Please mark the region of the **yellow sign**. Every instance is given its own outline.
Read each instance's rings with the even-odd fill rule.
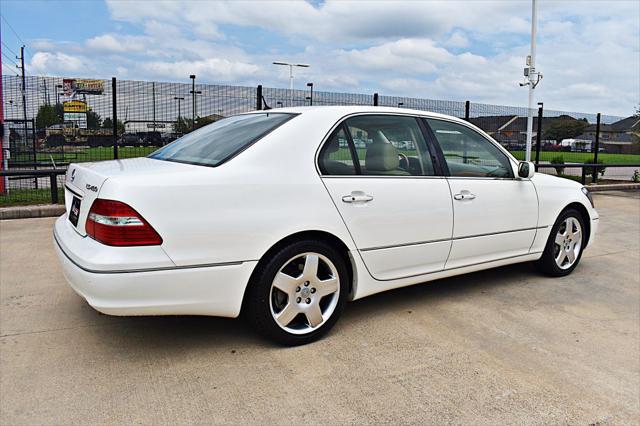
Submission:
[[[87,105],[85,102],[81,101],[74,100],[72,101],[68,101],[63,103],[63,111],[66,113],[86,113],[87,111]]]

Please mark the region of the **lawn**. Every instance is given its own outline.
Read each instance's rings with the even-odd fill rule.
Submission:
[[[50,188],[41,188],[37,189],[10,189],[8,193],[4,194],[0,194],[0,207],[5,207],[23,205],[46,204],[51,204],[51,192]],[[58,196],[60,205],[64,203],[64,191],[60,188],[58,188]]]
[[[562,157],[565,163],[591,163],[593,160],[593,153],[571,152],[565,152],[561,151],[557,152],[547,151],[542,151],[540,154],[540,162],[547,162],[556,157]],[[622,154],[600,153],[598,155],[598,161],[604,164],[640,164],[640,155],[636,154]],[[519,160],[525,160],[525,151],[509,151]],[[535,150],[532,154],[532,159],[535,159]]]
[[[52,158],[55,163],[65,163],[113,160],[113,147],[94,147],[90,148],[78,147],[65,147],[64,152],[60,151],[51,152],[37,151],[37,161],[40,163],[51,163]],[[118,154],[119,159],[140,157],[146,156],[159,148],[157,147],[118,147]],[[21,153],[12,156],[10,161],[15,164],[18,163],[31,163],[33,158],[31,153]]]

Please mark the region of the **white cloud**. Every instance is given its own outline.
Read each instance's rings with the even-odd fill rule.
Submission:
[[[29,66],[30,73],[36,75],[64,75],[69,74],[84,75],[88,76],[96,70],[86,58],[74,56],[59,52],[55,53],[47,52],[36,52],[32,57]]]
[[[121,28],[139,27],[142,35],[127,35],[123,29],[74,43],[61,40],[36,40],[30,47],[34,53],[30,73],[83,74],[98,72],[103,78],[112,75],[129,78],[188,81],[188,74],[197,73],[199,81],[288,86],[288,71],[270,64],[275,58],[311,63],[312,68],[296,71],[297,87],[304,81],[314,81],[315,89],[399,95],[515,105],[524,105],[527,97],[526,90],[518,87],[528,49],[530,4],[513,1],[328,1],[316,5],[306,2],[274,1],[189,2],[106,1],[113,19],[126,22]],[[545,77],[536,91],[539,99],[550,109],[598,111],[611,114],[628,114],[640,101],[640,4],[636,1],[595,2],[541,1],[539,5],[538,67]]]

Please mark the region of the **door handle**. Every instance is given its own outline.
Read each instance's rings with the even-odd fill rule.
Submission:
[[[373,200],[373,196],[367,194],[362,191],[353,191],[350,195],[346,195],[342,197],[342,201],[346,203],[363,203],[368,202]]]
[[[472,200],[476,198],[476,195],[475,195],[468,191],[464,190],[459,193],[454,195],[453,198],[460,201],[465,200]]]

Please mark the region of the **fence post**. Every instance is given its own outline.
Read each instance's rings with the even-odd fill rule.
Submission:
[[[593,162],[595,165],[593,169],[593,173],[592,182],[595,183],[597,182],[597,177],[599,169],[597,166],[598,162],[599,141],[600,131],[601,115],[599,112],[597,115],[596,131],[595,140],[594,155]]]
[[[118,159],[118,147],[117,142],[118,144],[117,125],[117,109],[116,86],[116,78],[112,76],[112,106],[113,114],[112,112],[113,135],[114,139],[113,140],[113,149],[114,159]]]
[[[373,96],[373,104],[374,106],[378,106],[379,105],[378,100],[378,93],[374,93]]]
[[[468,121],[469,121],[470,115],[470,101],[467,100],[465,103],[465,120]]]
[[[256,91],[256,110],[262,110],[262,96],[263,98],[262,89],[262,85],[258,85]]]
[[[35,120],[31,118],[32,134],[32,148],[34,164],[33,166],[34,170],[37,170],[37,154],[36,137]],[[38,179],[36,176],[35,181],[35,189],[38,189]],[[25,133],[25,141],[27,137]]]
[[[539,105],[538,112],[537,135],[536,154],[535,159],[535,163],[539,165],[540,154],[542,139],[542,132],[543,110],[543,103],[541,102],[537,104]]]
[[[52,172],[49,176],[50,178],[50,187],[52,204],[58,204],[58,198],[57,179],[57,174]]]

